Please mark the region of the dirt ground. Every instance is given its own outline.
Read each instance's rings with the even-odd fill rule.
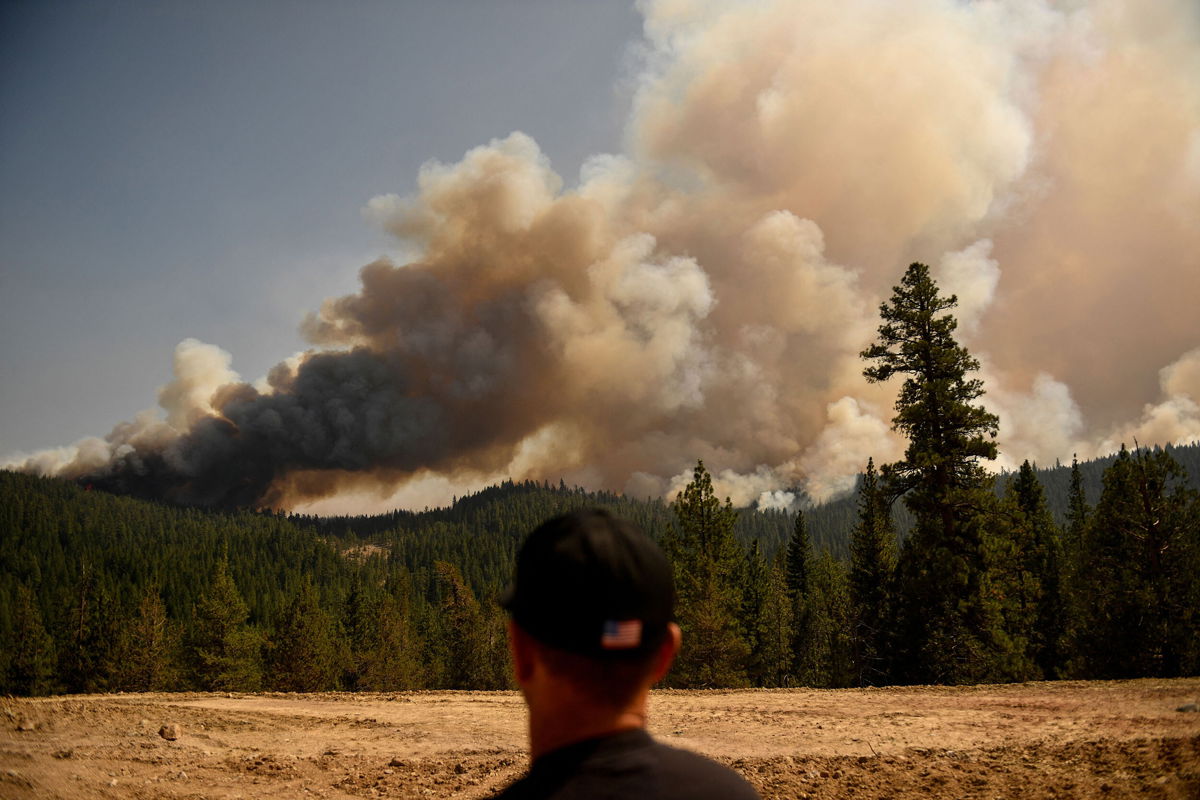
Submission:
[[[1117,682],[1067,682],[953,688],[919,687],[859,690],[661,691],[651,697],[651,732],[665,742],[712,756],[739,771],[767,798],[871,798],[897,800],[968,798],[1200,798],[1200,714],[1175,710],[1200,699],[1200,679]],[[526,766],[524,711],[519,694],[508,692],[419,692],[391,694],[133,694],[0,700],[0,798],[408,798],[487,798],[516,777]],[[160,728],[179,726],[175,740],[162,738]]]

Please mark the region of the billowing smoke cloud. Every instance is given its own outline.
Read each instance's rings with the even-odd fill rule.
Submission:
[[[191,502],[301,506],[335,496],[344,512],[421,499],[504,476],[557,479],[644,496],[676,492],[702,457],[734,501],[776,507],[846,491],[869,457],[887,462],[903,450],[890,426],[894,387],[866,384],[857,354],[874,336],[877,309],[910,260],[926,261],[959,301],[960,335],[985,364],[989,405],[1001,415],[1001,466],[1098,454],[1133,436],[1145,445],[1200,437],[1200,255],[1200,8],[1191,0],[1013,0],[1009,2],[768,0],[740,3],[664,0],[643,3],[645,42],[624,154],[595,156],[568,187],[529,136],[519,132],[477,147],[455,164],[426,164],[414,195],[374,197],[365,213],[419,255],[407,264],[381,259],[363,268],[358,292],[329,300],[302,324],[315,349],[283,362],[258,384],[241,383],[217,349],[187,341],[176,351],[175,378],[158,397],[167,417],[147,412],[104,438],[30,456],[17,466]]]

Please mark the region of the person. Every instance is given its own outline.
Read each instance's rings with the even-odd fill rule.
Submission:
[[[645,730],[649,689],[667,673],[681,642],[680,628],[673,620],[675,595],[672,569],[660,548],[634,525],[595,508],[555,517],[531,532],[518,552],[514,581],[500,599],[509,616],[509,639],[515,677],[527,704],[531,766],[528,772],[496,796],[505,800],[596,798],[722,798],[736,800],[760,798],[754,789],[735,772],[704,757],[656,742]]]

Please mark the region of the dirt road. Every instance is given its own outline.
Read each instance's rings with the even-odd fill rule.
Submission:
[[[955,688],[929,687],[865,690],[662,691],[652,696],[651,731],[663,741],[710,755],[740,771],[768,798],[872,798],[896,800],[967,798],[1200,798],[1200,714],[1175,710],[1200,699],[1200,679],[1120,682],[1072,682]],[[0,798],[424,798],[487,798],[519,774],[526,766],[523,706],[517,693],[423,692],[394,694],[162,694],[82,696],[0,700]],[[161,728],[178,725],[177,739],[162,738]]]

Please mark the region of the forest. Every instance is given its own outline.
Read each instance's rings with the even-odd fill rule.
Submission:
[[[716,495],[706,465],[697,462],[690,485],[671,503],[537,482],[504,482],[438,509],[360,517],[319,518],[261,511],[211,511],[118,496],[56,479],[0,471],[0,691],[12,694],[160,690],[281,691],[509,688],[504,616],[494,600],[508,580],[522,536],[550,515],[586,506],[602,506],[637,523],[661,544],[675,567],[684,648],[665,683],[679,688],[942,684],[1195,675],[1200,668],[1200,445],[1125,448],[1104,459],[1040,469],[1026,461],[1016,473],[993,475],[983,464],[996,456],[997,418],[977,402],[984,392],[975,359],[955,339],[954,298],[941,296],[925,265],[912,264],[882,309],[877,341],[862,354],[868,381],[901,380],[893,425],[909,442],[902,460],[889,464],[866,463],[853,496],[791,512],[734,508]]]

